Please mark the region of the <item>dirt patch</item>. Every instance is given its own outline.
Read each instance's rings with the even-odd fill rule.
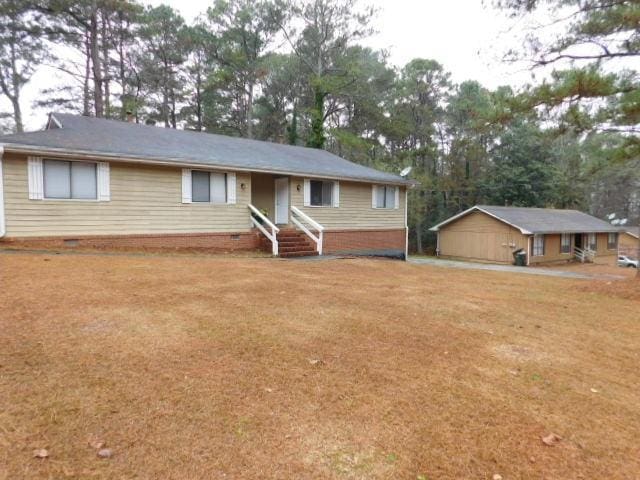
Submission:
[[[640,469],[637,433],[640,429],[640,395],[636,386],[639,337],[638,301],[610,295],[606,290],[587,290],[585,281],[495,272],[458,270],[370,259],[314,262],[198,256],[44,255],[23,253],[0,256],[0,478],[281,479],[491,478],[496,472],[506,478],[634,478]],[[101,459],[87,439],[99,439],[113,455]],[[551,448],[540,439],[553,431],[563,440]],[[46,449],[48,458],[34,458],[34,451]]]
[[[533,350],[534,349],[525,346],[506,344],[501,344],[493,348],[493,351],[500,357],[510,360],[514,360],[520,362],[539,361],[544,359],[548,356],[541,352]]]

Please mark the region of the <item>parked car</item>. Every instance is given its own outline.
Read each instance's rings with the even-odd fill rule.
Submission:
[[[639,264],[640,262],[637,260],[632,259],[629,257],[625,255],[619,255],[618,258],[617,264],[621,267],[628,267],[639,268]]]

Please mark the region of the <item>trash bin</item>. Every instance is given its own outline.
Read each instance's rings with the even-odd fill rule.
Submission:
[[[514,265],[519,266],[526,266],[526,255],[527,255],[524,249],[519,249],[513,253],[514,259]]]

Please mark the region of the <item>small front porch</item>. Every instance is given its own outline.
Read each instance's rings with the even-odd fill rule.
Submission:
[[[274,256],[287,257],[296,257],[322,255],[322,248],[324,227],[293,205],[291,192],[292,188],[301,189],[303,185],[292,181],[292,177],[288,176],[258,173],[251,173],[251,200],[249,207],[252,226],[258,229],[261,233],[261,245],[265,251],[271,251]]]

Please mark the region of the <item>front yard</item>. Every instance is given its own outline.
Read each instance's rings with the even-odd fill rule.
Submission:
[[[618,282],[574,280],[507,273],[450,269],[380,260],[342,260],[307,262],[251,258],[176,256],[0,254],[0,479],[45,478],[232,479],[491,479],[496,473],[507,479],[637,478],[640,467],[640,382],[640,287],[631,279]],[[112,452],[111,458],[97,458],[96,451],[102,441]],[[563,438],[551,447],[540,440],[552,432]],[[47,459],[34,458],[35,449],[46,449]]]

